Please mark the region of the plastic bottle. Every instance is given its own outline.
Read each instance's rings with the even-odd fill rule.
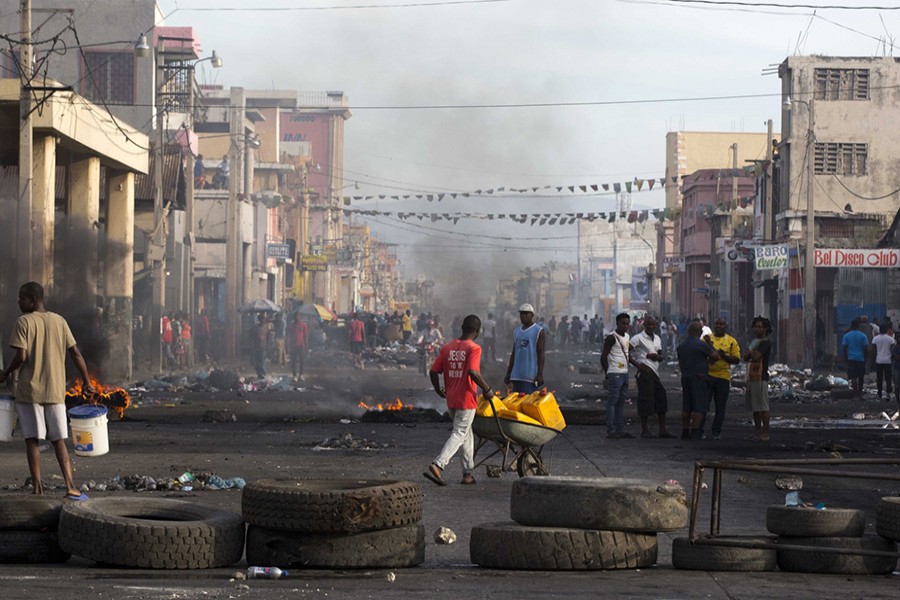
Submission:
[[[288,576],[288,572],[277,567],[262,567],[252,566],[247,569],[247,579],[276,579]]]
[[[796,507],[801,505],[801,502],[798,491],[791,491],[786,494],[785,499],[785,505],[788,506]]]

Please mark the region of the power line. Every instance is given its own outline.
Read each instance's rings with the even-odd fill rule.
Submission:
[[[893,11],[900,10],[900,5],[887,6],[883,5],[828,5],[805,3],[754,2],[733,0],[662,0],[670,4],[725,6],[734,6],[755,8],[762,7],[785,9],[839,10],[844,10],[867,11],[871,10],[878,11]]]
[[[369,5],[363,4],[340,6],[306,7],[210,7],[203,8],[199,7],[181,7],[175,10],[197,12],[295,12],[374,9],[389,8],[425,8],[439,6],[486,4],[511,2],[515,0],[444,0],[433,2],[415,2],[391,4],[373,4]]]

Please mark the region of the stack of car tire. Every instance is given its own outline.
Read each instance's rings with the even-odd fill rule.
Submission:
[[[855,554],[854,551],[867,551],[896,553],[900,532],[900,498],[882,498],[876,513],[876,528],[878,536],[865,536],[865,514],[862,510],[834,508],[819,510],[810,508],[776,505],[767,507],[766,529],[777,538],[762,536],[718,536],[713,539],[717,544],[703,543],[691,544],[687,538],[676,538],[673,543],[673,564],[674,568],[716,571],[772,571],[777,566],[781,571],[807,573],[859,575],[890,574],[897,565],[897,556]],[[779,548],[748,547],[757,542],[774,542]],[[728,546],[729,542],[746,546]]]
[[[477,565],[494,568],[537,570],[605,570],[649,567],[657,562],[657,533],[681,529],[687,524],[687,511],[684,489],[680,485],[635,479],[560,477],[525,477],[514,482],[511,494],[511,522],[486,523],[473,528],[470,541],[470,559]]]
[[[0,563],[63,563],[71,556],[60,548],[58,541],[58,527],[62,501],[39,496],[6,495],[0,498]]]
[[[314,480],[261,480],[247,485],[242,492],[242,514],[249,526],[247,532],[246,557],[248,565],[288,568],[396,568],[416,566],[424,562],[425,548],[424,528],[420,523],[423,511],[423,497],[421,487],[415,483],[400,481]]]

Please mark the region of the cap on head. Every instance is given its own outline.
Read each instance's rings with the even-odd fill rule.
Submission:
[[[522,304],[519,308],[519,312],[521,313],[523,312],[534,313],[534,309],[531,303],[526,303]]]

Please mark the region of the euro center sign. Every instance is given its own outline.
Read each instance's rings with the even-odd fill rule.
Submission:
[[[788,244],[779,244],[777,245],[764,245],[755,247],[755,270],[778,270],[788,268]]]
[[[900,249],[816,249],[814,257],[816,267],[826,268],[830,267],[849,268],[900,268]]]

